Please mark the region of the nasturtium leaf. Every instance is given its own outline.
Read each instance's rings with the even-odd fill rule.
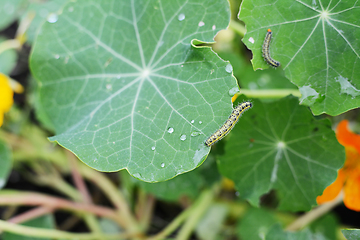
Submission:
[[[12,49],[8,49],[0,54],[0,72],[6,74],[6,75],[10,75],[11,72],[15,66],[17,62],[17,55],[16,50]],[[0,39],[0,43],[1,43],[7,40],[6,39],[1,37]]]
[[[186,196],[192,199],[196,199],[196,198],[205,187],[209,187],[220,179],[220,174],[218,173],[216,164],[213,155],[209,155],[206,162],[196,169],[192,171],[182,174],[177,177],[163,182],[153,183],[149,183],[138,181],[141,188],[143,188],[145,191],[154,195],[158,198],[163,200],[170,201],[178,201],[182,197]]]
[[[34,40],[36,35],[37,30],[42,22],[47,18],[51,18],[53,13],[61,9],[59,8],[67,2],[63,0],[49,0],[47,1],[39,1],[31,2],[29,5],[25,14],[23,14],[22,20],[23,20],[29,17],[29,15],[34,15],[34,17],[29,27],[26,32],[26,39],[28,43],[33,43]]]
[[[324,216],[313,222],[309,227],[313,233],[314,232],[315,232],[323,234],[327,239],[328,240],[336,240],[338,239],[337,234],[337,230],[338,222],[336,216],[333,214],[328,214]]]
[[[0,183],[0,189],[4,187],[6,183],[12,167],[11,157],[11,153],[9,147],[4,142],[0,141]]]
[[[253,208],[246,212],[245,216],[238,222],[237,231],[238,235],[240,239],[263,240],[269,230],[274,224],[278,223],[278,221],[272,213],[264,209],[258,208]]]
[[[354,0],[346,1],[315,0],[293,1],[281,0],[277,1],[267,0],[244,0],[242,3],[239,18],[245,22],[247,31],[243,41],[252,52],[254,57],[252,61],[254,69],[268,67],[262,56],[262,45],[268,28],[272,29],[273,35],[270,45],[270,52],[272,57],[281,62],[281,68],[285,70],[285,76],[298,86],[302,96],[300,102],[309,106],[316,115],[323,113],[337,115],[346,111],[360,106],[360,18],[360,2]]]
[[[25,222],[20,225],[22,225],[26,226],[33,227],[48,229],[53,229],[55,228],[54,223],[54,219],[52,215],[45,215]],[[26,240],[50,240],[54,238],[34,237],[28,237],[23,235],[12,233],[5,232],[3,235],[3,240],[19,240],[17,239]]]
[[[287,232],[282,230],[280,226],[281,225],[275,225],[270,229],[268,233],[264,239],[267,240],[307,240],[311,239],[322,240],[328,240],[325,236],[320,233],[313,233],[308,229],[303,230],[298,232]]]
[[[360,239],[360,230],[358,229],[345,229],[341,230],[341,231],[347,240],[356,240]]]
[[[56,135],[51,139],[73,152],[85,163],[91,167],[101,171],[115,171],[126,168],[135,178],[150,182],[166,180],[195,168],[205,159],[210,149],[204,145],[204,141],[225,121],[231,111],[230,90],[238,87],[236,81],[231,74],[232,68],[230,64],[223,61],[209,48],[194,48],[190,42],[194,39],[209,42],[220,29],[226,28],[229,21],[229,8],[227,0],[219,1],[195,0],[178,2],[153,0],[149,1],[138,1],[132,0],[120,1],[112,0],[104,1],[90,0],[67,3],[56,17],[50,18],[40,29],[30,60],[31,70],[40,84],[40,100],[44,109],[56,130]]]
[[[262,103],[257,100],[253,101],[253,107],[240,118],[239,122],[228,138],[224,155],[219,157],[218,165],[221,173],[234,181],[241,197],[247,199],[254,205],[258,206],[260,196],[268,192],[272,189],[276,189],[279,197],[279,208],[294,211],[307,210],[316,204],[316,197],[322,194],[323,190],[336,179],[337,171],[343,164],[345,158],[344,149],[337,141],[329,120],[315,120],[306,106],[299,106],[297,98],[290,96],[276,102],[268,103]]]
[[[1,30],[7,27],[17,19],[21,14],[23,10],[27,7],[28,1],[26,0],[0,0],[0,30]]]

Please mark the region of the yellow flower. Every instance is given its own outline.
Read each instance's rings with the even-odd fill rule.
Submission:
[[[18,83],[10,78],[4,74],[0,73],[0,126],[2,126],[3,122],[4,113],[8,112],[10,109],[13,103],[13,96],[14,92],[19,93],[23,92],[23,87]]]

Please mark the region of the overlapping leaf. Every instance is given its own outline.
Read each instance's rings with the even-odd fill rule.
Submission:
[[[221,173],[234,181],[241,197],[248,199],[253,205],[258,205],[260,196],[268,192],[272,189],[276,189],[279,197],[279,208],[294,211],[307,210],[316,203],[315,198],[322,193],[324,189],[334,181],[337,175],[337,171],[342,165],[345,158],[344,149],[337,141],[328,120],[315,120],[306,107],[298,105],[298,98],[288,97],[277,102],[266,104],[254,100],[254,107],[244,114],[228,139],[225,149],[225,155],[220,157],[218,162]]]
[[[241,6],[239,18],[246,23],[247,32],[243,40],[247,47],[253,51],[254,57],[252,61],[254,69],[267,67],[263,58],[261,49],[267,29],[272,29],[273,37],[270,47],[270,52],[274,59],[280,61],[287,77],[298,86],[302,94],[301,103],[311,106],[312,111],[316,114],[326,113],[332,115],[337,115],[350,109],[360,107],[360,18],[360,2],[354,0],[348,1],[338,0],[334,1],[324,0],[299,0],[293,1],[281,0],[277,1],[267,0],[244,0]]]
[[[0,30],[1,30],[7,27],[13,22],[16,20],[16,19],[22,12],[27,6],[27,1],[25,0],[0,0]]]
[[[345,236],[347,240],[356,240],[360,238],[360,230],[358,229],[343,229],[342,232],[344,236]]]
[[[208,48],[195,49],[190,43],[192,39],[199,39],[203,41],[212,41],[217,31],[227,26],[229,19],[229,7],[227,1],[207,1],[203,0],[179,1],[118,1],[114,0],[104,1],[74,1],[66,5],[59,15],[51,17],[41,28],[31,56],[31,70],[40,83],[40,98],[43,107],[56,129],[57,135],[51,138],[75,153],[80,159],[93,168],[103,171],[115,171],[126,168],[134,177],[151,182],[165,180],[195,168],[204,160],[210,149],[204,146],[205,139],[221,125],[231,111],[229,90],[238,87],[231,73],[231,65],[221,60]]]

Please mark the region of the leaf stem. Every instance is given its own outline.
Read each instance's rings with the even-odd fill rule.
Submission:
[[[197,200],[194,207],[192,212],[191,213],[191,217],[188,217],[182,228],[180,230],[176,239],[177,240],[184,240],[188,239],[191,234],[199,221],[205,212],[209,207],[211,204],[213,200],[213,191],[209,190],[204,190]]]
[[[301,216],[289,225],[286,229],[286,230],[291,231],[295,231],[301,229],[315,220],[322,216],[328,212],[343,201],[343,192],[341,192],[335,199],[327,203],[322,204]]]
[[[0,194],[0,206],[17,206],[21,205],[34,206],[41,205],[45,207],[56,209],[61,209],[75,212],[80,213],[92,213],[102,217],[106,217],[115,221],[123,227],[124,221],[111,209],[106,207],[89,204],[78,203],[69,201],[64,199],[45,195],[46,194],[42,194],[27,192],[22,192],[14,191],[2,190]]]
[[[3,220],[0,220],[0,229],[7,232],[11,232],[15,234],[30,237],[46,238],[63,239],[126,239],[130,237],[129,235],[121,234],[112,235],[94,234],[80,233],[82,234],[76,233],[71,233],[63,231],[58,230],[54,230],[39,228],[24,226],[19,225],[12,223],[7,222]]]
[[[22,45],[20,41],[16,39],[9,39],[11,40],[7,40],[0,43],[0,54],[1,54],[6,51],[12,49],[17,49],[21,47]]]
[[[237,96],[243,94],[250,98],[260,98],[264,99],[269,98],[282,98],[287,96],[291,94],[294,96],[299,97],[301,97],[301,94],[299,90],[293,89],[269,89],[255,90],[245,89],[241,89],[239,93],[236,93]]]
[[[236,20],[231,20],[229,25],[229,29],[233,30],[235,32],[242,37],[244,37],[245,33],[246,33],[246,29],[244,25],[239,22],[235,21]]]
[[[140,228],[135,218],[131,212],[129,207],[124,197],[119,189],[102,173],[96,172],[98,171],[93,170],[86,166],[81,166],[79,170],[84,177],[91,181],[100,188],[113,204],[118,210],[118,212],[122,219],[125,220],[125,225],[121,225],[126,227],[128,231],[133,233],[135,232],[139,232]]]

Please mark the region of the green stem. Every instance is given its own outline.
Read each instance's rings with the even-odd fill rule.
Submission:
[[[213,191],[209,190],[204,190],[196,202],[195,206],[191,214],[191,217],[187,218],[187,220],[179,232],[177,237],[176,240],[184,240],[188,239],[191,234],[199,221],[205,212],[209,207],[211,204],[213,200]]]
[[[160,240],[164,239],[178,228],[191,214],[192,213],[194,208],[195,208],[195,205],[192,205],[192,206],[183,211],[164,229],[159,233],[156,235],[149,238],[147,239],[150,240]]]
[[[92,200],[87,188],[84,180],[79,171],[79,166],[77,158],[71,153],[67,150],[67,155],[71,167],[71,171],[73,179],[75,185],[78,190],[77,192],[80,194],[81,198],[81,202],[85,203],[86,204],[92,204]],[[84,219],[91,231],[97,233],[102,234],[102,231],[98,221],[94,215],[90,213],[88,213],[84,215]]]
[[[291,231],[295,231],[301,229],[328,212],[343,201],[343,193],[341,192],[335,199],[329,202],[322,204],[301,216],[292,223],[286,228],[286,230]]]
[[[0,43],[0,54],[6,51],[6,50],[13,49],[17,49],[21,47],[21,42],[19,40],[13,39],[15,40],[7,40]]]
[[[36,193],[2,190],[0,194],[0,206],[18,206],[22,205],[31,206],[42,206],[54,209],[61,209],[83,214],[86,213],[92,213],[99,216],[109,218],[115,221],[121,225],[124,224],[123,221],[112,209],[105,207],[89,204],[78,203],[59,198]]]
[[[301,94],[299,90],[291,89],[270,89],[256,90],[242,89],[241,88],[240,93],[235,93],[238,95],[244,94],[245,95],[248,97],[253,98],[282,98],[287,96],[291,94],[294,96],[299,97],[301,97]]]
[[[229,25],[229,29],[233,30],[235,32],[242,37],[244,37],[245,33],[246,33],[246,29],[244,25],[234,20],[231,20]]]
[[[0,229],[6,232],[10,232],[15,234],[30,237],[46,238],[63,239],[119,239],[126,239],[130,237],[130,236],[122,234],[111,235],[95,234],[87,234],[71,233],[63,231],[46,229],[40,228],[31,227],[19,225],[0,220]]]
[[[133,233],[135,232],[139,232],[140,228],[135,218],[131,212],[127,203],[124,197],[119,189],[103,174],[91,169],[86,166],[81,166],[79,170],[83,175],[86,178],[91,181],[101,189],[118,210],[119,215],[126,221],[123,222],[127,224],[125,226],[128,231]]]

